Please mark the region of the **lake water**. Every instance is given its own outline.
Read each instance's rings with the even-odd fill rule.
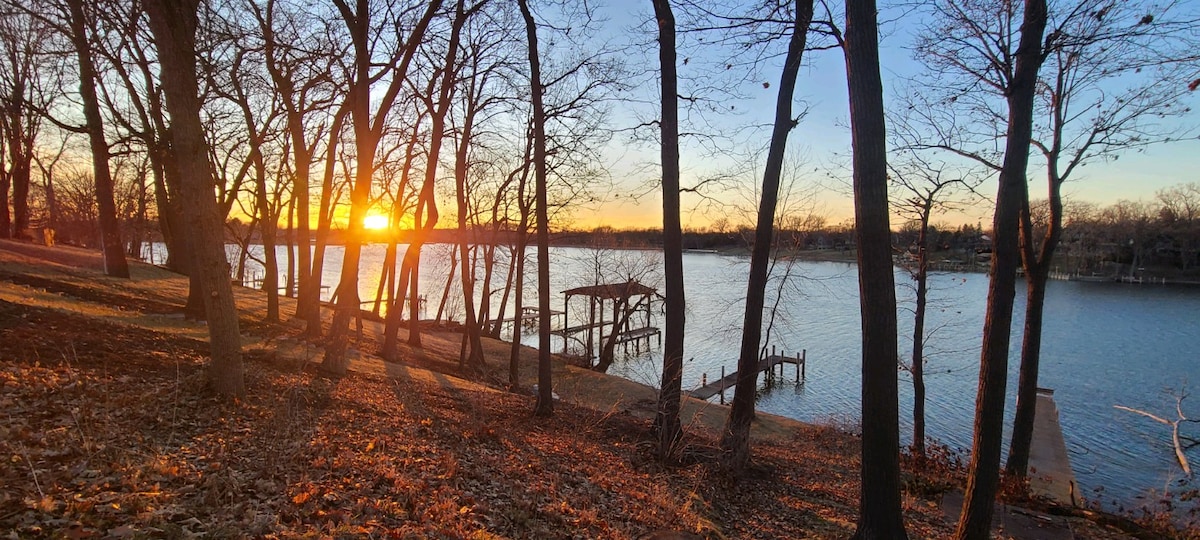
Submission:
[[[1200,288],[1053,281],[1048,285],[1040,386],[1053,389],[1080,494],[1110,507],[1138,505],[1142,495],[1171,488],[1182,474],[1175,463],[1168,426],[1114,408],[1114,404],[1143,409],[1173,420],[1175,400],[1170,391],[1194,390],[1200,378]],[[765,343],[790,355],[802,349],[807,351],[807,377],[802,385],[783,384],[761,393],[759,410],[806,421],[856,425],[860,408],[860,339],[856,265],[843,263],[794,261],[777,264],[767,299],[768,308],[778,299],[775,320]],[[947,445],[969,451],[988,276],[974,273],[944,273],[931,277],[927,374],[927,427],[929,436]],[[716,379],[723,366],[731,373],[736,364],[749,258],[690,253],[683,256],[688,307],[683,386],[687,389],[699,386],[704,375]],[[553,307],[562,310],[564,289],[601,282],[622,282],[630,276],[655,287],[661,284],[661,259],[658,252],[557,247],[551,250]],[[421,290],[429,297],[428,317],[433,317],[445,283],[449,246],[433,245],[425,248]],[[609,372],[657,387],[661,359],[656,340],[650,351],[618,361]],[[911,281],[903,270],[896,271],[900,316],[900,355],[907,359],[911,348]],[[359,286],[363,300],[374,297],[385,246],[364,246]],[[1018,292],[1006,414],[1010,426],[1013,413],[1024,297]],[[900,371],[901,437],[906,445],[911,437],[911,379]],[[336,287],[342,249],[336,245],[328,249],[324,283]],[[461,294],[456,281],[446,313],[461,320]],[[526,305],[536,305],[536,287],[532,274],[527,278]],[[1200,405],[1194,400],[1184,402],[1184,410],[1200,418]],[[506,265],[497,267],[496,285],[503,282]],[[536,345],[536,336],[526,335],[523,341]],[[655,309],[657,327],[662,325],[660,309]],[[790,381],[795,375],[789,366],[785,375]],[[526,267],[533,272],[533,256]]]

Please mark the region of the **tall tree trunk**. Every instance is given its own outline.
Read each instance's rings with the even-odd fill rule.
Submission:
[[[28,200],[32,169],[32,148],[27,148],[21,152],[19,160],[14,160],[11,177],[12,181],[12,238],[28,241],[31,237],[28,230],[29,222],[29,209]],[[103,224],[103,211],[101,211],[101,220]]]
[[[372,306],[372,313],[379,316],[384,305],[389,305],[393,304],[398,247],[398,242],[392,225],[389,224],[390,239],[385,249],[385,253],[381,266],[375,297]]]
[[[515,265],[516,265],[513,290],[513,305],[514,309],[513,334],[510,346],[509,369],[509,385],[515,389],[519,384],[520,366],[520,356],[523,327],[524,322],[521,318],[524,308],[523,301],[524,281],[527,241],[527,233],[520,233],[514,253]]]
[[[198,22],[199,0],[147,0],[145,4],[163,72],[162,84],[172,122],[171,135],[175,161],[182,189],[182,204],[193,238],[194,272],[200,276],[208,322],[212,362],[209,369],[210,384],[220,395],[233,396],[244,394],[244,384],[238,318],[228,274],[228,263],[223,249],[221,227],[200,116],[200,103],[196,73],[195,35]]]
[[[456,4],[454,17],[444,59],[437,102],[427,103],[430,110],[430,145],[426,155],[425,177],[415,205],[413,234],[401,266],[409,268],[408,281],[401,280],[401,285],[407,284],[409,307],[409,329],[408,345],[415,347],[421,347],[419,276],[422,247],[432,233],[439,219],[435,189],[438,162],[445,133],[445,120],[453,93],[456,62],[462,28],[466,21],[463,1],[459,0]],[[385,357],[395,354],[396,333],[399,327],[389,325],[386,329],[384,352]],[[432,95],[433,87],[432,80],[427,90]]]
[[[921,223],[917,244],[918,248],[917,271],[915,275],[916,287],[912,341],[911,372],[913,383],[913,439],[912,443],[913,453],[920,459],[926,458],[926,447],[925,443],[926,433],[925,418],[926,390],[924,378],[924,357],[925,323],[928,295],[928,241],[929,215],[931,208],[931,202],[927,202],[921,215]]]
[[[659,31],[659,57],[662,90],[661,144],[663,215],[663,244],[665,279],[665,323],[662,376],[656,421],[659,432],[659,457],[664,461],[670,460],[675,446],[682,436],[680,417],[686,309],[682,257],[682,235],[680,219],[680,172],[675,20],[668,0],[652,0]]]
[[[232,92],[241,110],[248,134],[249,158],[253,172],[255,208],[258,215],[256,219],[261,228],[261,241],[264,254],[263,259],[264,272],[261,285],[267,299],[265,322],[279,322],[279,268],[276,250],[276,240],[279,216],[275,210],[267,190],[267,171],[263,151],[264,133],[259,131],[249,101],[236,69],[234,71]],[[253,221],[244,244],[243,258],[247,255],[253,235]]]
[[[455,168],[458,239],[457,247],[459,252],[460,280],[463,295],[464,313],[464,330],[467,349],[466,354],[462,359],[466,366],[476,370],[482,370],[484,366],[483,351],[481,337],[481,322],[477,320],[474,296],[475,263],[469,252],[467,221],[469,212],[467,175],[469,168],[468,153],[476,110],[474,88],[469,88],[467,98],[467,109],[462,122],[461,135],[456,153]]]
[[[359,312],[358,273],[364,219],[368,209],[378,143],[382,136],[387,112],[394,100],[407,73],[408,65],[419,47],[429,23],[440,7],[440,1],[431,2],[426,7],[422,17],[409,33],[393,63],[386,68],[391,70],[392,83],[380,97],[379,108],[373,120],[371,114],[371,83],[378,77],[370,72],[372,66],[370,4],[367,0],[357,0],[353,11],[345,0],[334,0],[350,34],[354,49],[354,77],[347,99],[353,121],[356,149],[355,178],[351,193],[351,205],[340,281],[336,295],[338,300],[322,367],[328,371],[339,374],[346,373],[346,331],[350,318]],[[465,19],[460,0],[451,33],[448,58],[456,57],[458,36]],[[450,77],[452,62],[447,62],[446,78]]]
[[[184,206],[185,191],[181,171],[169,141],[157,139],[148,142],[152,167],[155,171],[156,202],[160,215],[166,217],[159,222],[164,226],[164,239],[168,252],[167,267],[173,271],[179,272],[189,277],[188,295],[183,312],[185,319],[199,321],[207,318],[200,274],[196,270],[195,252],[198,240],[195,235],[190,235],[185,232],[191,230]],[[151,102],[157,130],[161,133],[168,134],[165,119],[161,117],[164,113],[159,98],[153,98]],[[218,228],[221,250],[224,257],[224,233]],[[224,271],[228,279],[228,264]]]
[[[747,288],[746,303],[738,364],[738,376],[729,415],[721,441],[722,463],[727,470],[737,472],[743,470],[750,462],[750,426],[754,416],[754,399],[756,387],[765,295],[775,216],[787,138],[797,121],[792,115],[792,101],[798,73],[813,12],[813,0],[794,0],[795,19],[781,76],[773,129],[764,173],[761,200],[759,206]]]
[[[519,363],[524,320],[520,319],[524,311],[525,264],[527,260],[528,235],[528,223],[530,207],[528,203],[527,194],[528,166],[526,170],[522,172],[517,189],[519,219],[513,253],[514,262],[516,266],[513,296],[514,311],[513,334],[510,351],[509,374],[510,385],[515,388],[519,383]],[[532,141],[528,142],[532,147]]]
[[[538,319],[539,331],[538,393],[535,409],[535,415],[545,417],[553,415],[554,408],[553,401],[550,340],[551,334],[549,266],[549,226],[548,222],[547,181],[544,88],[542,84],[536,23],[528,6],[527,0],[517,0],[525,23],[528,58],[530,66],[530,91],[532,104],[533,160],[535,176],[535,203],[536,223],[539,315]]]
[[[862,421],[860,512],[854,539],[907,539],[902,517],[900,496],[897,355],[897,319],[888,196],[887,141],[878,49],[878,27],[874,0],[847,2],[844,47],[848,87],[853,155],[853,182],[855,197],[855,237],[857,245],[862,336]]]
[[[1007,94],[1009,113],[1005,153],[1000,173],[993,227],[993,251],[986,316],[983,334],[979,382],[974,425],[974,435],[965,498],[956,533],[958,540],[989,539],[996,492],[998,488],[1007,370],[1017,267],[1020,263],[1019,240],[1019,221],[1022,203],[1027,197],[1026,173],[1032,132],[1032,119],[1038,71],[1043,60],[1041,46],[1047,20],[1046,0],[1026,0],[1014,72]]]
[[[402,260],[398,275],[395,299],[388,307],[384,322],[384,342],[381,348],[381,355],[385,361],[392,362],[398,361],[398,331],[402,321],[405,308],[405,301],[411,280],[411,270],[408,251],[412,249],[410,245]]]
[[[1027,273],[1026,307],[1017,397],[1017,403],[1008,459],[1006,463],[1006,474],[1016,478],[1022,478],[1027,475],[1033,428],[1036,410],[1038,378],[1046,286],[1046,280]]]
[[[140,259],[143,255],[146,233],[148,197],[146,182],[147,163],[144,161],[139,165],[136,179],[138,183],[137,193],[135,222],[131,228],[130,238],[127,253],[129,258]]]
[[[43,170],[43,187],[45,195],[46,208],[47,212],[47,227],[54,231],[58,228],[58,220],[59,212],[57,200],[55,184],[53,180],[52,169],[52,165],[49,170]]]
[[[531,131],[527,127],[525,145],[521,165],[509,174],[509,181],[505,182],[503,191],[497,195],[493,210],[493,220],[497,234],[496,243],[502,235],[507,241],[511,241],[509,262],[504,290],[493,325],[489,332],[493,338],[500,339],[505,315],[510,296],[513,294],[518,263],[518,245],[527,241],[522,236],[527,233],[528,219],[528,206],[525,202],[525,195],[528,176],[530,172],[532,147],[530,143]],[[499,211],[503,198],[508,196],[507,189],[513,179],[517,180],[516,201],[519,222],[518,229],[501,231],[502,224],[507,225],[509,208],[505,209],[505,219],[500,220]],[[514,319],[514,341],[519,341],[518,321]],[[514,316],[520,316],[522,310],[520,304],[516,303]],[[517,287],[516,292],[518,299],[522,291]],[[522,250],[519,256],[525,255]],[[513,379],[512,384],[517,384]]]
[[[1021,209],[1020,244],[1027,289],[1027,299],[1015,416],[1005,473],[1015,478],[1027,477],[1036,407],[1045,294],[1053,257],[1062,235],[1064,212],[1061,189],[1064,178],[1060,173],[1059,164],[1063,143],[1064,110],[1061,100],[1056,100],[1052,108],[1053,128],[1052,142],[1047,156],[1047,175],[1049,222],[1040,241],[1036,241],[1027,190]],[[1061,89],[1063,75],[1060,71],[1058,84]],[[1138,268],[1135,254],[1134,268]]]
[[[308,295],[298,299],[297,313],[306,323],[305,334],[310,337],[320,337],[323,333],[320,298],[324,272],[324,260],[335,207],[334,174],[339,157],[342,126],[350,108],[344,105],[335,116],[328,137],[318,210],[317,225],[311,253],[311,265],[308,291],[302,287],[297,295]],[[307,241],[301,244],[307,249]]]
[[[159,227],[167,252],[165,260],[159,262],[165,267],[175,272],[187,275],[188,269],[185,256],[186,249],[181,238],[182,234],[177,232],[182,230],[181,218],[177,200],[168,187],[165,159],[162,150],[152,148],[148,152],[150,156],[154,195]]]
[[[313,272],[310,206],[310,181],[314,149],[307,144],[304,122],[304,104],[296,102],[295,84],[290,75],[281,69],[276,56],[277,48],[274,27],[274,2],[269,2],[264,6],[265,12],[254,12],[263,30],[265,65],[284,107],[286,127],[293,158],[293,195],[289,212],[289,245],[294,242],[297,247],[298,269],[295,275],[298,288],[295,292],[297,303],[295,317],[307,322],[306,332],[311,336],[320,336],[320,275]],[[288,295],[292,295],[292,253],[289,248],[289,272]],[[294,211],[296,228],[292,228],[292,211]],[[340,121],[335,121],[335,125],[340,125]]]
[[[113,181],[109,166],[109,146],[106,140],[96,90],[96,76],[87,29],[87,20],[84,13],[83,0],[68,0],[71,22],[71,37],[78,59],[80,79],[80,92],[92,158],[96,197],[100,224],[105,273],[110,276],[126,278],[130,276],[120,232],[114,199]]]
[[[276,322],[280,321],[279,312],[279,268],[276,250],[276,231],[278,224],[278,215],[272,211],[266,188],[266,171],[262,159],[261,151],[256,151],[255,178],[256,199],[258,200],[258,212],[260,213],[261,237],[264,254],[264,272],[262,286],[267,298],[267,308],[265,316],[265,320],[269,322]]]
[[[509,300],[513,290],[516,267],[516,259],[515,246],[511,245],[506,245],[509,251],[509,259],[504,280],[504,287],[501,293],[501,299],[494,316],[490,316],[491,325],[485,329],[489,337],[497,340],[501,339],[501,333],[502,321],[507,309]]]
[[[8,171],[0,166],[0,239],[7,239],[11,237],[10,191],[11,189],[11,177]]]
[[[377,149],[377,139],[370,130],[371,80],[370,74],[369,25],[370,18],[367,0],[358,0],[354,12],[345,3],[335,0],[350,32],[354,47],[354,79],[348,95],[355,142],[355,170],[347,228],[343,237],[344,249],[334,314],[321,369],[341,376],[349,370],[346,354],[349,322],[361,309],[358,287],[358,278],[364,220],[368,209],[374,170],[374,160]]]
[[[459,259],[459,253],[456,246],[451,246],[450,253],[449,270],[443,290],[434,319],[434,323],[440,323],[445,312],[445,308],[448,302],[449,297],[449,293],[452,288],[458,271]]]
[[[295,212],[296,200],[294,197],[288,202],[287,225],[285,240],[286,258],[287,264],[285,290],[285,296],[290,297],[295,297],[296,274],[297,275]],[[307,242],[305,247],[307,250]]]
[[[295,143],[299,140],[303,144],[303,132],[302,123],[291,118],[295,113],[289,110],[289,132],[300,128],[300,134],[293,134],[294,174],[294,191],[296,227],[293,232],[297,251],[297,304],[295,316],[307,322],[307,331],[312,335],[314,331],[319,335],[320,329],[320,276],[314,273],[310,209],[311,199],[309,187],[312,156],[299,148],[303,145]],[[315,320],[317,325],[311,324]]]

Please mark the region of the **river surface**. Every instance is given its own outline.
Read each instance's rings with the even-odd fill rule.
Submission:
[[[1182,473],[1174,460],[1169,427],[1113,407],[1120,404],[1175,419],[1175,393],[1200,386],[1200,288],[1052,281],[1047,291],[1040,387],[1053,388],[1080,495],[1109,507],[1137,507],[1150,493],[1173,490]],[[856,265],[846,263],[794,261],[775,265],[766,303],[776,314],[763,343],[789,355],[806,350],[808,375],[801,385],[793,384],[794,368],[785,369],[788,382],[760,392],[759,410],[805,421],[832,423],[853,429],[859,421],[861,341]],[[927,435],[946,445],[969,453],[988,276],[976,273],[943,273],[932,276],[927,331]],[[705,374],[711,380],[735,369],[749,260],[744,257],[691,253],[683,255],[688,307],[683,388],[697,388]],[[556,247],[551,250],[552,306],[563,310],[563,289],[632,278],[661,289],[661,257],[653,251]],[[449,246],[433,245],[424,249],[421,290],[428,298],[427,316],[433,318],[446,280]],[[649,350],[619,360],[609,372],[658,387],[661,358],[657,340]],[[896,270],[901,359],[910,357],[913,287],[906,271]],[[359,288],[362,299],[374,298],[384,251],[382,244],[363,248]],[[1024,297],[1018,292],[1006,411],[1006,444],[1014,408]],[[901,443],[911,441],[911,378],[900,370]],[[336,288],[342,248],[329,247],[323,283]],[[456,280],[445,315],[462,320],[461,291]],[[536,288],[532,273],[528,274],[525,305],[536,305]],[[1184,401],[1184,412],[1200,419],[1200,400]],[[494,282],[502,285],[508,257],[503,254]],[[661,308],[656,305],[654,326],[662,327]],[[572,325],[585,321],[576,308]],[[536,345],[536,336],[525,335],[523,341]],[[499,292],[491,299],[498,308]],[[535,268],[532,256],[526,268]]]

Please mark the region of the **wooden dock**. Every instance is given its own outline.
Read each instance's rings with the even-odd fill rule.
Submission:
[[[757,367],[755,380],[757,381],[757,374],[765,372],[772,373],[778,367],[782,378],[782,365],[787,364],[792,364],[796,366],[796,379],[797,383],[805,378],[806,351],[802,351],[800,355],[794,357],[772,354],[760,360]],[[698,399],[707,400],[719,394],[723,397],[724,391],[736,385],[739,373],[735,371],[730,374],[725,374],[722,366],[722,377],[712,382],[708,382],[705,374],[703,386],[690,391],[688,395]]]
[[[497,323],[504,325],[515,324],[522,324],[520,325],[533,324],[541,317],[539,308],[524,307],[521,314],[513,317],[489,320],[485,323],[488,327]],[[551,321],[556,317],[565,315],[565,312],[557,310],[550,310],[550,315]]]
[[[661,343],[661,333],[658,327],[648,326],[623,332],[617,336],[616,343],[620,344],[643,339],[649,340],[650,337],[658,336]]]

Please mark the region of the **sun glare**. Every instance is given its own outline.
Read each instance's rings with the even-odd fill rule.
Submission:
[[[365,229],[372,230],[382,230],[388,228],[388,217],[383,215],[369,215],[364,218],[363,225]]]

